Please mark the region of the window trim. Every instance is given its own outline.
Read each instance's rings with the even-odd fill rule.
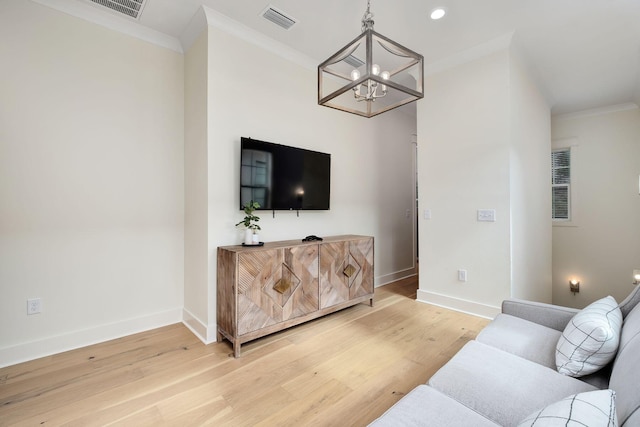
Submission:
[[[569,149],[570,153],[570,173],[571,175],[569,187],[569,219],[552,219],[552,227],[577,227],[579,215],[578,204],[579,161],[579,151],[578,138],[572,137],[552,141],[551,152]],[[550,175],[553,173],[549,170]]]
[[[552,221],[563,222],[571,221],[572,217],[572,200],[571,196],[572,178],[572,174],[571,147],[568,148],[556,148],[551,150],[552,164],[551,168],[552,174],[552,182],[551,186],[552,194],[552,209],[554,207],[554,189],[566,189],[566,198],[567,196],[566,205],[566,218],[560,217],[554,217],[555,209],[552,210]],[[554,160],[553,162],[554,153],[568,153],[568,165],[563,165],[554,169]],[[568,169],[568,182],[564,183],[553,183],[556,173],[553,172],[559,170]]]

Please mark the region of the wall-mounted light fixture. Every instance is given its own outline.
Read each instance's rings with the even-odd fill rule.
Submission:
[[[569,281],[570,287],[570,291],[574,293],[574,295],[580,291],[580,282],[576,279],[572,279]]]
[[[634,270],[633,273],[633,277],[634,279],[633,284],[636,285],[640,284],[640,270]]]
[[[438,7],[434,9],[433,9],[430,14],[430,18],[433,20],[438,20],[442,18],[446,15],[447,10],[443,7]]]

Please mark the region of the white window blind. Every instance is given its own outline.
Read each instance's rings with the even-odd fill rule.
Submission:
[[[552,151],[551,156],[552,184],[552,220],[570,220],[570,203],[571,167],[571,150],[567,149]]]

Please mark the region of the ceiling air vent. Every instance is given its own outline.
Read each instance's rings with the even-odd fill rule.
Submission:
[[[262,12],[261,16],[266,19],[279,26],[287,30],[291,28],[296,22],[296,20],[285,13],[270,5]]]
[[[352,55],[350,55],[344,59],[344,62],[356,68],[358,68],[363,65],[364,65],[364,61],[363,61],[356,57]]]
[[[138,20],[142,12],[144,5],[147,0],[88,0],[92,2],[99,5],[121,14],[131,17]]]

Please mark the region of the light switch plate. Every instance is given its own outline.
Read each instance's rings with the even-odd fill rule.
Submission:
[[[495,222],[496,220],[496,213],[495,209],[481,209],[477,210],[477,221],[486,222]]]

